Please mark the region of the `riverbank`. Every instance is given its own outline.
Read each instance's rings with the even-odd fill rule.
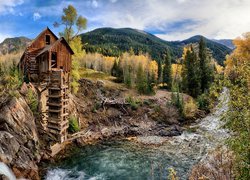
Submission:
[[[168,177],[168,169],[171,168],[175,169],[180,179],[186,179],[192,171],[192,167],[197,163],[207,158],[210,153],[219,146],[224,144],[225,139],[229,136],[228,131],[220,127],[224,124],[220,120],[223,113],[227,111],[227,91],[225,88],[219,99],[220,102],[210,114],[204,118],[192,123],[188,128],[184,129],[182,134],[178,136],[167,137],[151,134],[135,134],[124,139],[99,141],[99,143],[84,146],[77,151],[69,156],[62,159],[49,167],[49,168],[45,174],[45,179],[56,179],[56,177],[65,178],[70,178],[74,173],[74,179],[79,179],[84,178],[89,179],[93,178],[100,179],[126,179],[127,177],[134,178],[148,178],[152,177],[156,179]],[[132,169],[128,167],[134,167]]]
[[[79,147],[84,148],[89,146],[96,145],[115,139],[125,139],[134,144],[140,144],[140,146],[157,147],[161,148],[162,146],[168,149],[165,145],[168,145],[173,136],[182,137],[182,132],[187,132],[191,129],[183,125],[191,121],[186,121],[181,116],[178,110],[171,102],[171,93],[163,90],[158,90],[155,95],[149,96],[140,96],[132,90],[126,89],[123,85],[106,81],[82,79],[80,82],[80,90],[76,96],[70,95],[69,113],[77,118],[81,131],[76,135],[69,135],[69,142],[68,147],[75,145]],[[37,163],[42,162],[49,164],[54,161],[58,162],[72,155],[70,147],[63,150],[55,157],[50,157],[46,149],[47,144],[45,140],[50,139],[42,130],[42,126],[34,116],[30,115],[29,118],[24,117],[28,114],[24,111],[28,108],[24,98],[22,106],[23,112],[19,112],[25,115],[22,120],[30,125],[30,121],[36,125],[31,131],[36,134],[37,142],[36,144],[37,150],[31,148],[29,154],[35,155],[32,161],[36,167]],[[19,177],[28,177],[32,179],[39,179],[38,172],[38,168],[35,168],[36,176],[26,170],[17,172],[14,168],[14,173]],[[24,147],[21,148],[27,149],[28,141],[34,139],[27,130],[25,136]],[[16,111],[15,107],[23,97],[21,96],[6,112],[10,114]],[[183,94],[184,99],[187,101],[192,97]],[[21,158],[25,160],[25,154]],[[24,119],[29,119],[28,122]],[[10,164],[11,168],[14,165]],[[14,110],[9,111],[10,108]],[[194,116],[191,123],[195,118]]]

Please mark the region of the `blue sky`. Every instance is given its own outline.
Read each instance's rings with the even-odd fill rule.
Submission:
[[[31,38],[33,38],[48,25],[57,35],[60,30],[53,27],[53,23],[60,20],[63,8],[71,4],[77,8],[79,14],[88,19],[88,27],[86,31],[101,27],[112,27],[116,28],[129,27],[144,30],[166,40],[181,40],[199,34],[203,35],[209,38],[223,39],[224,38],[235,38],[245,32],[250,31],[250,0],[0,0],[0,42],[7,37],[25,36]]]

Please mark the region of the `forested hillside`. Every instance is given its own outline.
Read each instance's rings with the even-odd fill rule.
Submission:
[[[100,28],[81,35],[82,40],[85,45],[87,52],[98,52],[110,56],[119,56],[124,52],[128,51],[132,48],[135,53],[139,55],[139,52],[148,53],[152,56],[153,59],[160,60],[162,59],[162,54],[165,53],[166,49],[169,49],[171,53],[174,57],[180,57],[182,52],[182,47],[177,44],[170,42],[165,41],[153,35],[146,32],[129,28],[116,29],[112,28]]]
[[[163,40],[149,33],[135,29],[127,28],[116,29],[112,28],[100,28],[80,35],[81,37],[87,52],[98,52],[103,54],[107,56],[119,56],[124,52],[128,51],[132,48],[134,50],[135,54],[139,54],[139,52],[148,53],[154,59],[158,61],[163,59],[162,54],[166,54],[166,49],[169,49],[170,53],[174,60],[182,55],[183,46],[184,46],[190,43],[198,43],[200,39],[200,36],[195,36],[183,41],[173,41],[171,42]],[[232,51],[228,47],[205,38],[205,42],[207,43],[207,47],[211,49],[213,53],[214,58],[222,65],[226,55]]]
[[[220,65],[223,65],[223,61],[225,60],[226,55],[231,53],[232,51],[232,50],[224,45],[221,44],[208,39],[204,37],[203,37],[205,42],[207,46],[212,52],[213,57],[217,60]],[[202,36],[198,35],[196,36],[194,36],[181,42],[184,45],[186,45],[191,43],[195,43],[199,42],[199,41]]]
[[[211,39],[214,41],[223,45],[224,45],[233,50],[234,48],[235,50],[235,45],[233,44],[233,40],[231,39],[221,39],[217,40],[215,39]]]

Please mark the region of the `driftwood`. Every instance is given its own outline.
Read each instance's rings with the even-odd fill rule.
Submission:
[[[114,98],[112,99],[104,97],[102,97],[101,100],[101,104],[103,109],[105,109],[105,107],[115,107],[120,108],[126,113],[128,113],[125,108],[125,107],[130,105],[129,102],[128,104],[124,98],[114,99]]]

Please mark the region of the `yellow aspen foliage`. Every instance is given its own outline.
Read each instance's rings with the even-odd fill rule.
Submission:
[[[236,48],[233,53],[229,56],[228,55],[225,64],[226,66],[225,71],[225,75],[232,79],[239,78],[243,79],[243,78],[247,80],[248,86],[249,88],[250,86],[250,32],[244,34],[242,34],[244,35],[240,38],[235,39],[233,42],[236,47]]]
[[[149,65],[148,69],[150,74],[152,74],[150,75],[154,77],[154,79],[158,79],[158,65],[156,61],[154,60],[150,62]]]
[[[229,109],[226,115],[226,122],[227,126],[233,133],[228,142],[235,155],[234,167],[235,171],[236,179],[250,179],[250,164],[249,157],[250,143],[249,139],[250,135],[250,32],[243,34],[243,36],[233,41],[236,47],[236,48],[231,55],[227,57],[226,64],[225,73],[226,77],[228,77],[230,85],[230,94]]]
[[[218,63],[214,58],[211,62],[212,66],[213,64],[215,68],[217,74],[222,74],[224,71],[224,67],[218,64]]]
[[[180,79],[181,77],[182,69],[182,65],[180,64],[172,64],[172,76],[174,80]]]
[[[186,55],[188,50],[191,51],[191,46],[188,45],[184,47],[183,50],[182,59],[185,59]]]
[[[103,58],[103,62],[104,66],[103,64],[103,70],[104,72],[109,73],[111,70],[113,66],[115,61],[115,57],[108,57],[104,56]]]

